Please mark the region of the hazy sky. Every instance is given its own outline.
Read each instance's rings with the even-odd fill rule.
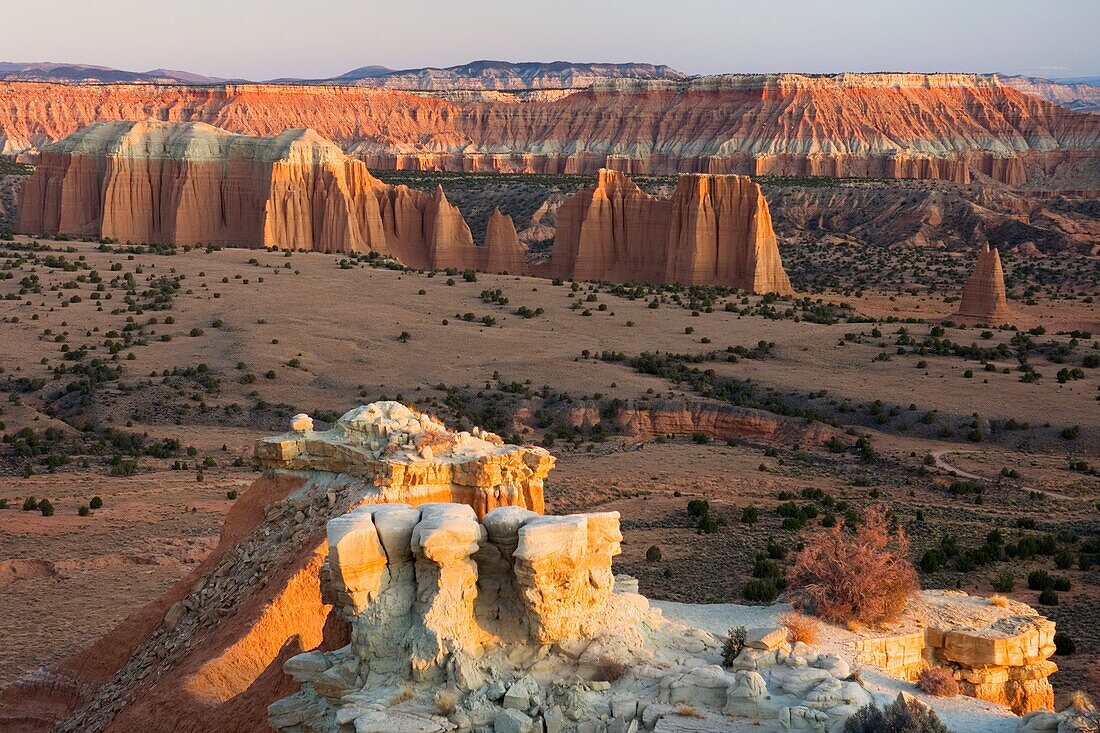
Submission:
[[[1100,74],[1100,0],[708,0],[665,2],[602,0],[311,0],[49,0],[43,5],[24,2],[3,13],[5,31],[0,60],[80,62],[141,71],[162,66],[216,76],[262,79],[283,76],[322,77],[373,64],[399,68],[451,65],[478,59],[663,62],[687,73],[790,71],[823,72],[888,70],[1001,72],[1064,77]]]

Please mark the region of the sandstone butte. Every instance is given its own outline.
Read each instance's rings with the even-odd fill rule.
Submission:
[[[622,541],[618,512],[543,516],[542,486],[555,461],[544,448],[509,445],[486,431],[452,432],[434,418],[390,401],[353,408],[324,432],[306,415],[295,415],[287,433],[257,441],[255,459],[263,473],[229,512],[217,548],[190,576],[77,655],[29,674],[0,692],[0,729],[14,733],[197,733],[201,731],[313,733],[384,733],[487,729],[521,731],[632,730],[653,731],[683,703],[695,706],[717,723],[724,717],[777,721],[784,729],[833,731],[872,695],[850,675],[852,661],[864,661],[907,680],[923,659],[952,668],[967,694],[1027,711],[1050,704],[1054,624],[1019,602],[1002,608],[955,591],[929,591],[916,600],[918,615],[940,607],[929,627],[913,634],[852,641],[847,655],[789,642],[782,627],[750,628],[745,648],[727,669],[720,666],[722,640],[713,633],[671,621],[637,592],[637,582],[611,570]],[[600,670],[620,664],[631,672],[609,681]],[[436,695],[444,686],[456,696],[455,706],[439,705]],[[604,716],[604,728],[584,724]]]
[[[363,163],[345,155],[339,148],[309,129],[287,130],[274,137],[239,136],[201,123],[109,122],[94,124],[45,149],[34,174],[25,185],[17,228],[26,232],[115,238],[121,241],[217,244],[376,253],[393,256],[410,267],[438,269],[453,267],[522,273],[523,253],[510,218],[494,214],[485,246],[475,246],[466,222],[439,187],[432,196],[403,186],[391,187],[372,177]]]
[[[529,271],[512,219],[495,210],[488,223],[485,244],[477,246],[459,209],[448,201],[441,186],[431,195],[402,186],[389,186],[372,177],[363,162],[352,158],[311,130],[288,130],[274,137],[241,136],[201,123],[146,122],[98,122],[44,148],[37,168],[24,187],[16,229],[29,234],[107,237],[123,241],[254,246],[349,252],[379,252],[416,269],[466,269],[521,274]],[[563,204],[551,263],[536,270],[538,274],[586,279],[737,286],[754,292],[794,293],[781,264],[768,206],[759,186],[746,177],[727,175],[684,175],[671,199],[658,200],[643,192],[624,174],[602,169],[596,189],[572,197]]]
[[[197,121],[247,135],[275,135],[285,129],[309,127],[374,168],[593,174],[603,167],[636,174],[715,173],[941,179],[964,183],[979,175],[1013,186],[1027,181],[1029,166],[1049,174],[1095,161],[1100,152],[1100,117],[1067,109],[1017,91],[994,77],[958,74],[843,74],[831,76],[771,74],[711,76],[684,80],[613,80],[562,96],[533,98],[454,97],[438,94],[339,86],[247,85],[188,86],[131,84],[71,85],[25,82],[0,83],[0,154],[29,154],[94,122],[108,120]]]
[[[554,244],[548,270],[551,275],[586,280],[637,281],[694,285],[732,285],[752,292],[788,295],[794,292],[783,268],[767,202],[758,185],[748,177],[732,175],[681,175],[671,199],[657,199],[645,193],[625,174],[605,169],[600,171],[597,186],[565,200],[559,210]]]
[[[986,244],[980,249],[978,259],[974,269],[964,286],[958,311],[955,316],[970,321],[993,325],[999,325],[1013,322],[1014,314],[1007,304],[1003,270],[998,250]]]

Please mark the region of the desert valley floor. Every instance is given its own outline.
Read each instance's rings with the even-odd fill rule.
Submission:
[[[1037,606],[1077,641],[1052,681],[1060,696],[1084,687],[1100,653],[1098,513],[1100,509],[1100,317],[1097,258],[1072,254],[1040,262],[1006,258],[1011,297],[1022,331],[939,325],[954,312],[947,283],[961,283],[971,260],[938,250],[784,246],[783,257],[799,297],[775,299],[711,288],[629,287],[518,277],[392,269],[377,258],[240,249],[160,248],[21,238],[0,244],[3,341],[0,351],[4,453],[0,483],[0,616],[7,620],[0,648],[0,685],[81,648],[188,573],[214,544],[225,512],[254,477],[250,462],[255,439],[283,431],[291,414],[307,412],[324,425],[352,407],[383,398],[399,400],[460,427],[482,426],[510,439],[544,444],[559,460],[546,485],[547,512],[618,510],[623,513],[623,554],[615,568],[639,578],[641,592],[657,600],[740,603],[758,552],[795,549],[802,529],[879,501],[888,504],[913,537],[913,561],[920,562],[933,547],[959,549],[922,576],[923,586],[992,593],[991,582],[1008,571],[1016,577],[1012,597],[1036,606],[1038,592],[1027,589],[1027,572],[1044,568],[1071,581],[1058,606]],[[996,529],[1009,541],[1034,535],[1042,549],[1024,562],[964,559]],[[715,531],[700,533],[685,508],[690,499],[707,499],[719,521]],[[829,289],[812,292],[805,278],[826,263],[837,275]],[[1027,290],[1011,278],[1026,266],[1050,284]],[[19,509],[30,495],[52,501],[54,516]],[[792,523],[776,510],[792,501],[816,507]],[[913,285],[915,271],[937,272],[937,293]],[[104,507],[78,516],[94,495]],[[759,509],[757,522],[741,521],[747,507]],[[653,545],[662,549],[659,563],[645,557]]]

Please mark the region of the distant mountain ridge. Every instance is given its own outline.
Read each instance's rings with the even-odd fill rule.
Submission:
[[[142,72],[126,71],[103,66],[49,62],[0,62],[0,80],[9,81],[26,81],[68,83],[152,83],[175,84],[217,84],[235,80],[206,76],[194,73],[160,68]]]
[[[516,62],[482,60],[450,67],[428,67],[398,70],[376,65],[359,67],[338,76],[313,79],[287,77],[267,81],[276,84],[363,86],[422,91],[580,89],[601,81],[620,79],[653,79],[676,80],[687,78],[684,74],[666,65],[635,63]],[[0,62],[0,81],[30,81],[64,83],[141,83],[203,85],[248,81],[240,78],[229,79],[207,76],[190,72],[160,68],[142,72],[128,71],[93,65],[46,62]]]
[[[375,86],[393,89],[430,91],[465,90],[508,90],[573,89],[586,88],[599,81],[615,79],[660,79],[673,80],[686,79],[687,75],[668,66],[643,63],[576,63],[563,61],[547,62],[514,62],[483,60],[461,65],[443,68],[430,67],[401,70],[392,70],[376,66],[364,67],[324,81],[335,83],[352,83],[358,86]]]
[[[1050,79],[1038,77],[1018,76],[1000,76],[1002,82],[1022,92],[1073,110],[1100,114],[1100,77],[1083,77],[1071,79]]]

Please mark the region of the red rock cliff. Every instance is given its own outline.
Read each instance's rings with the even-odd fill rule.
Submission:
[[[1007,304],[1003,270],[998,250],[986,244],[981,248],[976,266],[964,287],[957,316],[967,319],[993,325],[1009,323],[1013,320],[1014,314]]]
[[[671,199],[657,199],[645,193],[627,175],[609,170],[601,170],[597,187],[567,199],[559,209],[557,230],[549,270],[552,275],[587,280],[638,281],[695,285],[728,285],[759,293],[793,294],[793,290],[781,262],[768,206],[757,184],[747,177],[728,175],[682,175]]]
[[[476,268],[492,265],[495,271],[524,272],[523,250],[513,231],[509,239],[498,224],[487,247],[476,247],[459,210],[448,202],[441,189],[431,196],[402,186],[392,188],[372,177],[363,162],[348,157],[335,145],[308,129],[287,130],[272,138],[237,135],[200,123],[165,123],[152,121],[96,123],[43,150],[39,165],[25,186],[17,230],[32,234],[110,237],[129,242],[207,243],[352,252],[378,251],[416,268]]]
[[[181,86],[136,84],[73,86],[45,83],[0,82],[0,151],[10,155],[33,150],[100,120],[201,121],[244,135],[274,135],[288,128],[310,127],[375,168],[416,168],[558,173],[593,173],[603,166],[629,173],[674,174],[684,172],[947,179],[965,183],[978,173],[1012,185],[1025,181],[1027,165],[1049,172],[1100,156],[1100,117],[1068,110],[1012,89],[995,78],[976,75],[849,74],[821,77],[792,74],[706,76],[689,80],[616,80],[555,99],[449,99],[394,90],[325,86],[261,85]]]

